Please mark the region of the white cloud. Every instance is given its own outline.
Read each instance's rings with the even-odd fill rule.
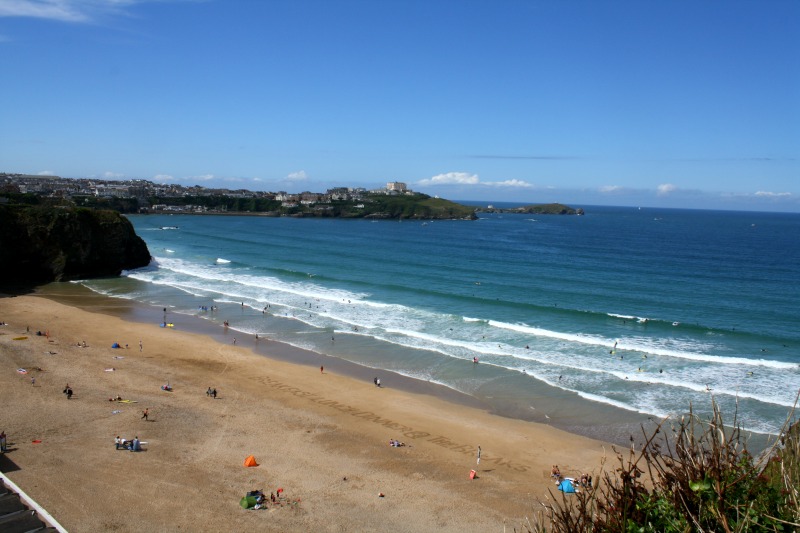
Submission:
[[[521,180],[513,179],[497,182],[482,182],[483,186],[484,185],[495,187],[506,187],[529,188],[534,186],[527,182]]]
[[[757,191],[754,196],[761,197],[789,197],[793,194],[789,192],[777,192],[761,191]]]
[[[56,174],[52,171],[48,170],[44,170],[37,173],[37,175],[44,176],[53,176]]]
[[[308,179],[308,174],[303,170],[298,171],[294,172],[288,174],[285,179],[289,181],[303,181]]]
[[[0,0],[0,17],[25,17],[38,18],[68,22],[88,22],[104,14],[124,14],[127,6],[162,0]],[[186,0],[170,0],[176,2]]]
[[[662,184],[657,187],[658,196],[659,195],[667,195],[678,190],[678,187],[672,184]]]
[[[610,185],[608,186],[603,186],[599,188],[599,192],[604,193],[611,193],[620,192],[624,190],[624,188],[620,186],[616,185]]]
[[[518,188],[529,188],[534,186],[530,183],[516,179],[512,179],[500,181],[481,181],[478,175],[465,172],[450,172],[437,175],[427,179],[420,180],[414,185],[421,186],[458,185]]]
[[[165,184],[174,181],[174,177],[171,175],[163,174],[159,174],[152,177],[153,181],[158,182]]]
[[[81,22],[86,21],[89,17],[81,10],[88,7],[86,2],[63,0],[3,0],[0,4],[0,17],[26,17],[41,18],[71,22]]]
[[[103,179],[107,179],[112,180],[122,178],[124,177],[124,174],[120,173],[110,172],[112,171],[107,171],[102,174]]]
[[[477,174],[471,174],[464,172],[449,172],[447,173],[439,174],[428,179],[424,179],[417,182],[417,185],[421,185],[425,186],[432,185],[455,184],[464,185],[475,185],[479,183],[479,178]]]

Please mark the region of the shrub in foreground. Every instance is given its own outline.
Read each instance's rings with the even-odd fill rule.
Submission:
[[[663,421],[649,434],[643,429],[645,440],[639,450],[632,444],[627,451],[614,450],[618,466],[609,470],[603,462],[597,484],[576,494],[557,496],[551,493],[550,497],[522,529],[531,533],[623,532],[627,533],[698,532],[742,533],[747,532],[800,532],[800,423],[791,424],[791,414],[775,442],[756,459],[747,451],[746,440],[736,419],[726,426],[718,406],[712,399],[712,414],[709,420],[701,420],[692,410],[678,422]]]

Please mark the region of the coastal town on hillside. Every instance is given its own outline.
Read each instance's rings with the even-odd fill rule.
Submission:
[[[298,193],[253,191],[242,189],[235,190],[171,184],[159,184],[143,179],[117,181],[88,178],[77,179],[48,176],[0,173],[0,205],[14,203],[32,203],[52,205],[112,209],[122,213],[215,214],[248,214],[272,216],[399,219],[444,219],[475,220],[475,212],[534,214],[583,214],[583,210],[557,203],[541,204],[504,208],[469,206],[411,190],[404,182],[388,182],[383,188],[369,189],[361,187],[335,187],[321,193],[307,191]]]
[[[403,182],[388,182],[384,188],[370,189],[359,187],[339,187],[328,189],[325,193],[305,192],[291,194],[284,191],[275,192],[253,191],[244,189],[206,188],[198,185],[186,186],[175,184],[158,184],[148,180],[140,179],[121,180],[117,181],[91,178],[64,178],[56,176],[48,176],[7,173],[0,173],[0,193],[6,192],[65,198],[90,196],[100,198],[180,198],[202,196],[222,196],[232,198],[244,198],[261,199],[280,202],[283,207],[293,207],[299,205],[311,205],[329,203],[335,201],[361,201],[368,195],[380,195],[395,196],[416,194]],[[174,206],[184,208],[189,206]]]

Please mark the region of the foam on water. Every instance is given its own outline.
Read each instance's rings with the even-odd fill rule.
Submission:
[[[86,282],[93,289],[116,297],[131,298],[195,315],[198,307],[214,302],[221,310],[200,317],[217,322],[229,316],[232,330],[252,334],[268,331],[276,340],[475,394],[493,382],[502,383],[507,394],[524,397],[534,381],[594,403],[657,416],[685,411],[688,400],[699,405],[708,401],[707,385],[726,406],[740,401],[750,430],[776,429],[782,421],[781,413],[791,406],[800,378],[799,356],[791,346],[800,340],[790,327],[797,313],[786,306],[797,300],[794,285],[762,286],[774,278],[796,279],[791,261],[788,272],[770,271],[771,264],[757,265],[764,281],[747,292],[749,280],[740,280],[734,292],[705,273],[720,272],[719,281],[743,271],[729,265],[731,252],[709,250],[734,223],[708,227],[714,238],[698,235],[696,250],[688,233],[705,225],[688,226],[670,249],[667,235],[649,236],[649,229],[625,218],[563,217],[537,219],[537,231],[523,230],[522,217],[493,217],[476,224],[431,224],[421,231],[419,225],[303,220],[198,217],[177,219],[131,217],[138,231],[179,222],[181,230],[142,232],[151,250],[162,250],[150,267],[126,273],[128,285],[109,287],[105,281]],[[755,257],[735,256],[751,265],[770,254],[762,249]],[[792,253],[782,241],[778,247],[788,260]],[[744,237],[734,232],[729,239],[734,247]],[[471,369],[474,356],[480,357],[480,368]],[[711,257],[698,267],[693,260]],[[666,216],[659,227],[674,221]],[[764,309],[754,307],[764,298]],[[521,372],[529,378],[516,382]]]

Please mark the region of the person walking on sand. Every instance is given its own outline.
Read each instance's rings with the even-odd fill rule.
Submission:
[[[141,419],[148,420],[149,412],[149,408],[146,408],[143,412]]]
[[[324,373],[324,366],[320,366],[320,370],[321,374]]]
[[[5,453],[7,450],[7,437],[4,431],[3,431],[1,432],[0,433],[0,452]]]
[[[477,462],[478,466],[480,464],[481,454],[481,447],[482,446],[478,445],[477,450]]]
[[[144,351],[143,350],[143,344],[141,340],[140,339],[139,344],[140,352]]]

